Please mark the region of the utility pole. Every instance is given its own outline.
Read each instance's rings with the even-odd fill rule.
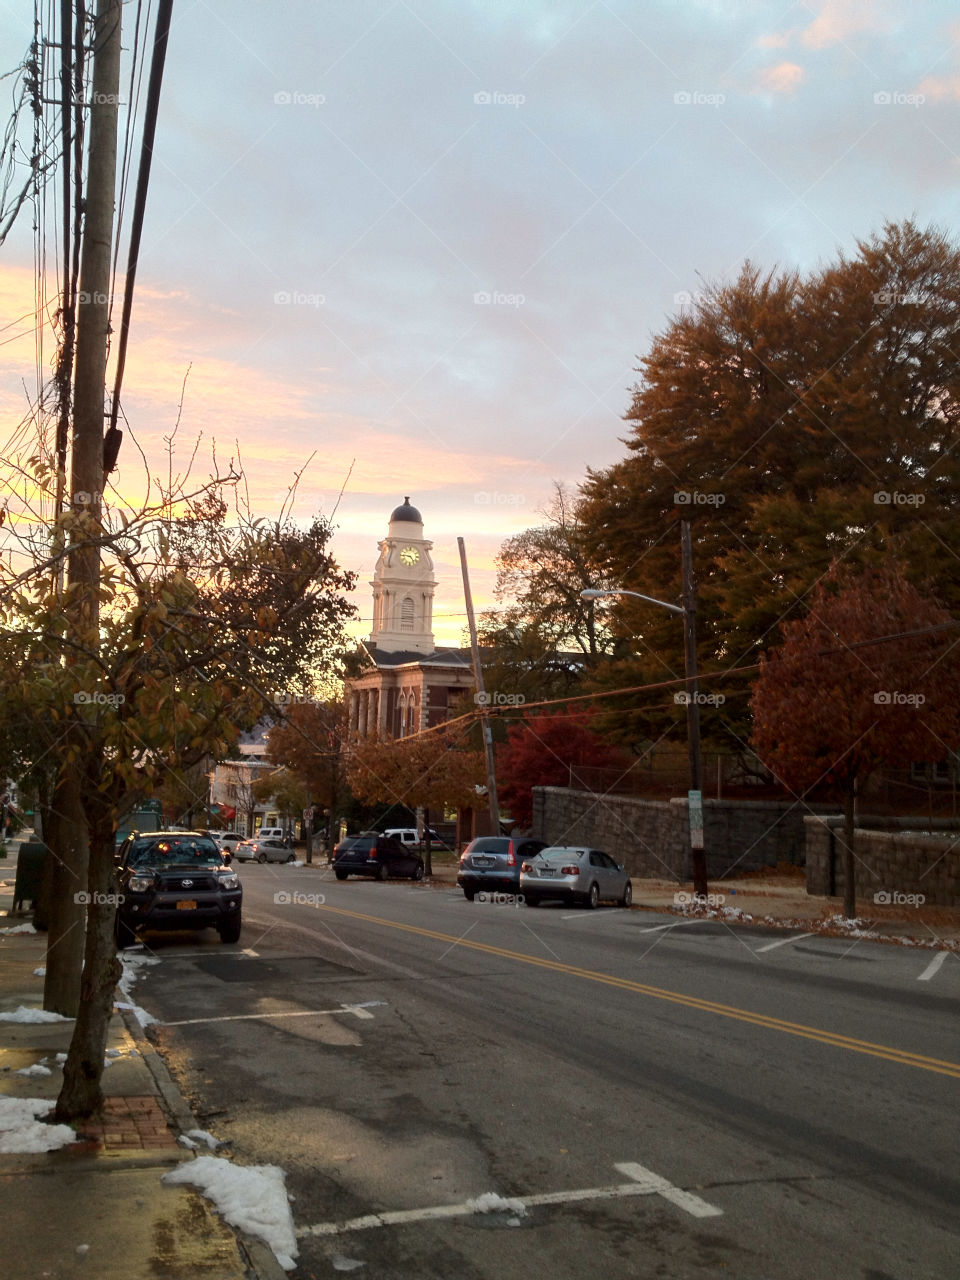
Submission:
[[[122,0],[98,0],[94,32],[92,85],[89,106],[89,150],[76,331],[76,357],[70,503],[77,522],[71,527],[65,607],[70,639],[81,649],[99,651],[100,550],[105,394],[118,135]],[[79,1011],[85,948],[84,926],[85,904],[76,897],[88,888],[89,841],[82,801],[82,770],[87,748],[77,725],[77,758],[60,772],[54,798],[58,836],[53,869],[44,1007],[74,1017]],[[100,869],[104,883],[90,886],[108,893],[110,869]]]
[[[708,893],[708,885],[704,844],[702,778],[696,634],[696,596],[693,569],[690,522],[685,520],[681,524],[682,581],[682,599],[684,618],[685,683],[688,738],[689,774],[688,809],[694,894],[705,899]]]
[[[493,740],[487,707],[487,698],[484,685],[466,557],[464,539],[459,536],[458,541],[462,572],[466,609],[471,641],[471,648],[476,688],[476,698],[479,708],[486,763],[489,812],[492,825],[491,835],[499,835],[500,829]]]

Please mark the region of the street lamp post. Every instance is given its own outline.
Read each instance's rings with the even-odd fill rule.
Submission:
[[[608,596],[629,596],[659,606],[684,617],[685,682],[689,769],[688,812],[692,876],[695,896],[706,898],[708,889],[703,829],[702,762],[700,735],[697,656],[696,645],[696,599],[693,578],[689,521],[682,521],[681,527],[682,576],[683,580],[682,606],[667,602],[628,589],[586,589],[581,592],[581,599],[592,600]]]

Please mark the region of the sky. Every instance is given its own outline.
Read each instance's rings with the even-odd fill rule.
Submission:
[[[477,608],[493,603],[494,557],[505,537],[542,521],[555,481],[576,488],[586,474],[620,459],[635,368],[655,336],[706,284],[735,277],[744,261],[809,271],[893,220],[910,217],[955,233],[960,182],[960,16],[952,3],[728,0],[511,0],[175,0],[122,401],[129,428],[154,472],[160,471],[186,379],[175,454],[181,465],[202,432],[199,458],[241,456],[255,510],[275,514],[295,473],[311,460],[299,484],[296,517],[334,513],[336,556],[359,574],[357,635],[370,632],[372,570],[390,512],[407,494],[422,512],[440,579],[434,613],[437,642],[458,644],[465,621],[456,538],[465,537]],[[34,241],[28,211],[0,251],[0,325],[5,329],[0,385],[0,443],[8,438],[35,388]],[[31,38],[33,5],[0,0],[0,71],[16,66]],[[127,440],[116,479],[121,489],[139,484],[144,462]],[[136,5],[126,4],[126,46],[131,47]]]

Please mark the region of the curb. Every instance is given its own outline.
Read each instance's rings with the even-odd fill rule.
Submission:
[[[202,1127],[179,1090],[161,1057],[154,1048],[133,1010],[119,1010],[121,1017],[128,1032],[134,1040],[157,1087],[164,1104],[180,1132]],[[230,1227],[234,1234],[239,1252],[252,1280],[287,1280],[288,1273],[281,1268],[272,1251],[263,1241],[248,1235],[235,1227]],[[197,1153],[178,1146],[177,1163],[196,1158]]]

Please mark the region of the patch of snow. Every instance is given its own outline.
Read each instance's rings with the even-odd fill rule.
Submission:
[[[23,934],[33,934],[37,932],[35,926],[31,923],[27,922],[16,926],[0,929],[0,934],[6,935]]]
[[[352,1271],[367,1265],[364,1261],[349,1258],[339,1253],[335,1253],[329,1257],[335,1271],[344,1272]]]
[[[77,1246],[75,1251],[79,1255],[84,1256],[88,1252],[90,1247],[89,1244],[82,1244]]]
[[[115,1048],[109,1048],[105,1050],[105,1056],[108,1058],[115,1058],[123,1056],[123,1051]]]
[[[24,1024],[34,1024],[73,1021],[73,1019],[43,1009],[20,1006],[16,1011],[0,1013],[0,1021],[12,1022]]]
[[[180,1134],[177,1140],[179,1144],[188,1149],[195,1150],[198,1148],[198,1143],[194,1141],[185,1134]]]
[[[51,1069],[39,1063],[36,1063],[31,1066],[16,1070],[13,1074],[30,1077],[46,1077],[52,1074]]]
[[[193,1129],[186,1132],[186,1136],[193,1141],[194,1145],[198,1146],[204,1144],[211,1150],[216,1150],[220,1147],[228,1144],[223,1143],[207,1131],[200,1129]]]
[[[158,958],[148,956],[141,952],[127,949],[121,957],[122,973],[117,986],[127,998],[127,1002],[118,1002],[116,1008],[131,1010],[142,1028],[157,1022],[156,1018],[132,1000],[131,989],[142,975],[145,967],[160,963]]]
[[[62,1066],[66,1062],[68,1054],[64,1052],[57,1052],[55,1059],[56,1064]]]
[[[292,1216],[285,1190],[283,1170],[276,1166],[238,1166],[225,1159],[209,1156],[201,1156],[163,1175],[161,1180],[167,1184],[192,1184],[208,1197],[229,1224],[264,1240],[274,1253],[280,1266],[285,1270],[294,1270],[298,1250]]]
[[[67,1125],[46,1125],[38,1118],[51,1112],[54,1104],[51,1099],[32,1099],[0,1097],[0,1154],[24,1154],[45,1152],[58,1149],[77,1140],[75,1131]]]
[[[46,973],[46,966],[42,966],[35,969],[32,976],[39,977],[45,977]]]
[[[525,1216],[526,1208],[521,1200],[513,1198],[507,1198],[493,1192],[487,1192],[474,1199],[469,1199],[465,1202],[467,1207],[474,1213],[509,1212],[519,1217]]]

